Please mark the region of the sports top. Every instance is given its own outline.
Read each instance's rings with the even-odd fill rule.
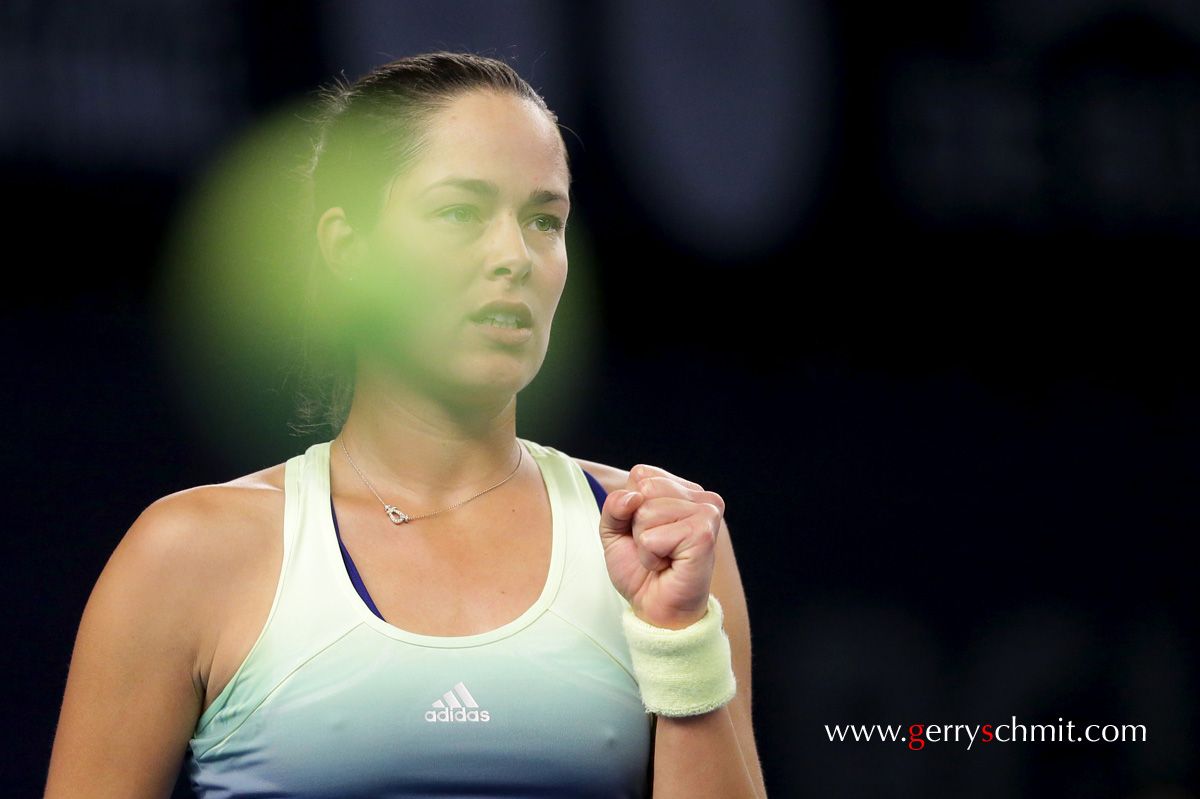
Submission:
[[[330,510],[329,443],[315,445],[286,463],[282,571],[266,626],[234,677],[200,719],[190,744],[189,770],[193,787],[201,799],[220,797],[294,799],[398,799],[402,797],[644,797],[647,793],[652,718],[642,708],[620,622],[623,600],[610,583],[598,534],[599,511],[583,472],[570,458],[548,447],[522,442],[540,469],[550,501],[553,542],[548,576],[538,600],[516,619],[487,633],[453,637],[419,635],[393,627],[372,613],[355,590],[343,564]]]

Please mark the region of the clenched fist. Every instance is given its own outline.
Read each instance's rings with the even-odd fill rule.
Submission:
[[[724,512],[724,503],[719,495],[653,466],[637,465],[631,471],[625,488],[611,492],[602,507],[600,532],[610,578],[640,619],[653,626],[671,629],[685,628],[705,616],[715,558],[715,546]]]

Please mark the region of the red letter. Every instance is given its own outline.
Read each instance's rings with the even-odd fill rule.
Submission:
[[[991,724],[982,727],[984,737],[982,738],[982,742],[986,742],[992,740],[993,736],[991,729]]]
[[[916,751],[922,749],[925,743],[920,737],[924,729],[923,725],[916,724],[909,727],[910,738],[908,745],[911,750]]]

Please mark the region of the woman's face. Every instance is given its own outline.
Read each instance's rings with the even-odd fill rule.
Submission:
[[[427,130],[426,145],[411,168],[391,183],[378,224],[364,236],[366,274],[359,294],[374,319],[375,332],[364,353],[397,369],[397,376],[424,390],[460,400],[497,399],[514,394],[530,382],[544,359],[553,316],[567,276],[565,225],[569,210],[569,173],[559,132],[544,112],[527,101],[505,94],[477,91],[458,98],[432,118]]]

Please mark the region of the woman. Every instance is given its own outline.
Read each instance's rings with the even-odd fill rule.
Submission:
[[[743,594],[718,496],[658,468],[638,465],[629,472],[569,458],[515,436],[515,395],[534,377],[546,352],[550,323],[566,277],[565,225],[569,210],[569,170],[555,118],[538,95],[505,64],[474,56],[438,54],[393,62],[331,97],[313,168],[317,236],[341,341],[353,347],[353,399],[337,438],[283,464],[223,485],[197,488],[157,501],[133,525],[101,575],[81,622],[50,769],[47,798],[168,796],[186,748],[194,787],[201,796],[639,796],[674,797],[764,796],[750,721],[749,633]],[[604,486],[591,492],[585,470]]]

